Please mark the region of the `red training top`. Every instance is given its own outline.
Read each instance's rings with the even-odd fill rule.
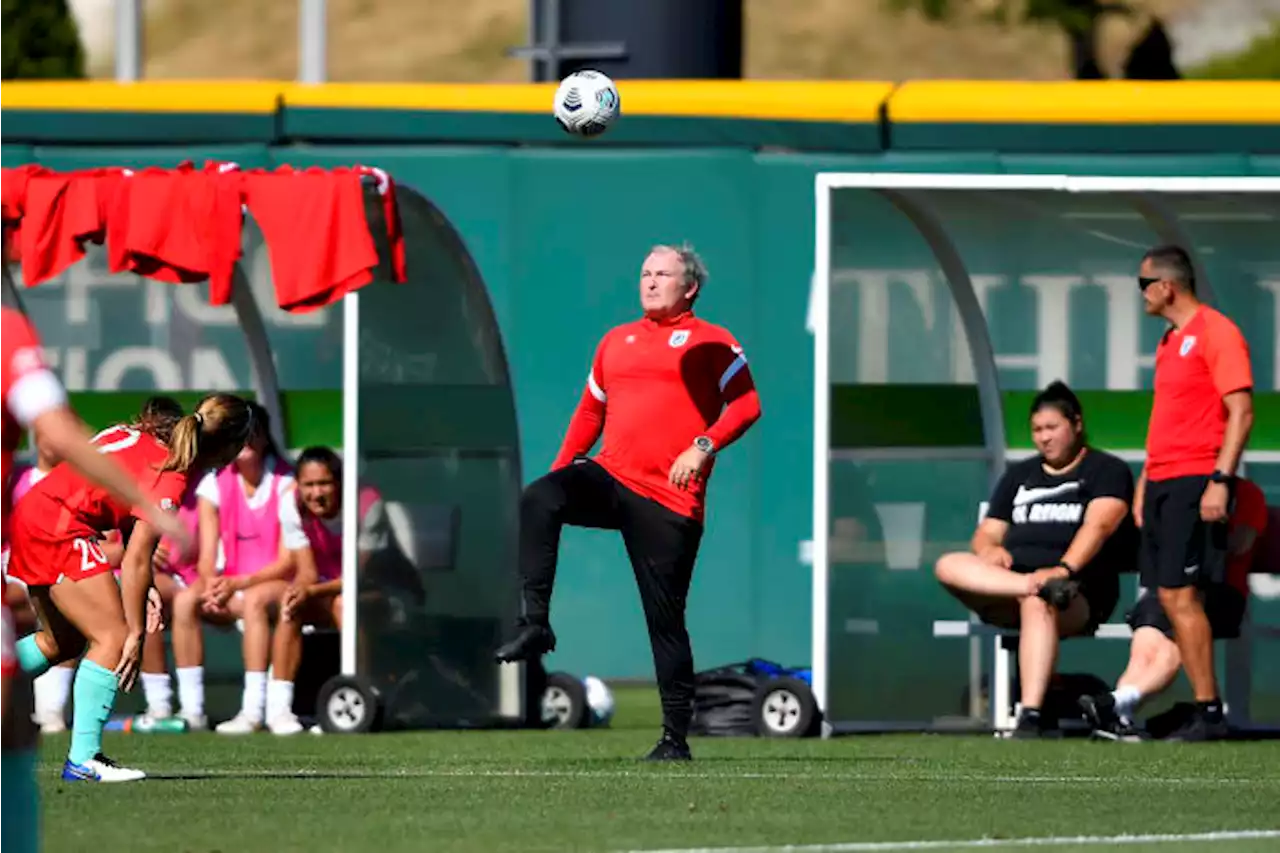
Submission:
[[[0,470],[0,482],[3,486],[3,539],[7,542],[10,513],[11,475],[14,453],[25,430],[41,415],[66,403],[63,387],[44,364],[39,341],[34,330],[20,312],[3,306],[0,310],[2,318],[0,353],[2,360],[2,386],[3,408],[0,441],[2,445],[2,466]]]
[[[1157,346],[1153,403],[1147,438],[1146,477],[1151,481],[1212,474],[1224,439],[1227,414],[1222,398],[1233,392],[1250,389],[1253,384],[1247,343],[1234,323],[1213,308],[1202,305],[1181,330],[1169,328]]]
[[[20,528],[39,530],[43,536],[55,541],[94,537],[107,531],[119,529],[131,518],[142,518],[137,508],[123,504],[103,486],[90,482],[67,463],[62,461],[15,506],[15,540]],[[155,438],[128,426],[119,425],[104,430],[91,440],[100,452],[112,454],[116,462],[139,486],[144,495],[163,509],[176,509],[185,491],[187,477],[185,473],[160,470],[169,455],[166,447]]]
[[[595,460],[625,487],[678,513],[702,521],[705,510],[705,492],[712,465],[704,469],[702,482],[692,481],[684,491],[669,482],[670,467],[700,434],[713,439],[717,453],[739,438],[762,414],[759,399],[741,346],[727,330],[687,312],[665,321],[644,319],[612,328],[598,344],[586,389],[573,416],[552,470],[568,465],[574,457],[586,454],[603,432],[603,445]]]

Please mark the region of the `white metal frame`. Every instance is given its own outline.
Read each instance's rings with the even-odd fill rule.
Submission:
[[[1280,177],[1119,177],[1052,174],[864,173],[822,173],[815,175],[815,230],[814,291],[810,303],[815,352],[814,371],[814,419],[812,577],[812,640],[813,692],[821,710],[828,708],[829,548],[830,375],[831,191],[838,189],[864,189],[878,191],[889,199],[912,190],[1048,191],[1074,193],[1136,194],[1135,209],[1148,219],[1157,234],[1168,234],[1171,222],[1156,199],[1163,193],[1280,193]],[[824,722],[824,736],[832,733],[830,721]],[[1254,454],[1249,457],[1261,462],[1263,454]]]
[[[342,549],[342,585],[345,593],[342,597],[341,673],[346,676],[357,675],[357,636],[359,509],[359,437],[360,357],[359,346],[360,294],[352,291],[343,298],[343,355],[342,372],[343,394],[342,419],[343,452],[342,507],[344,535]]]

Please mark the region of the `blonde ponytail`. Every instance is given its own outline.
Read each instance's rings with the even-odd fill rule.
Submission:
[[[199,453],[201,425],[199,416],[195,414],[182,416],[173,428],[168,445],[169,453],[162,470],[185,473],[193,467]]]

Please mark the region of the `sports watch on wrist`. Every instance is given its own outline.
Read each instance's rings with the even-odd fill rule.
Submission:
[[[715,453],[715,444],[708,436],[702,435],[694,438],[693,446],[704,453],[711,454]]]
[[[1064,560],[1060,560],[1055,566],[1066,569],[1070,575],[1075,576],[1075,570],[1073,566]]]
[[[1235,476],[1216,470],[1209,476],[1210,482],[1227,484],[1231,484],[1235,480]]]

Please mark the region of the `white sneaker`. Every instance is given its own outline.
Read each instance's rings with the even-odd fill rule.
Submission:
[[[231,735],[244,735],[251,734],[260,730],[262,726],[262,721],[246,714],[242,711],[234,717],[217,725],[215,730],[218,734]]]
[[[95,757],[81,764],[73,764],[69,759],[65,762],[62,774],[63,781],[82,781],[106,783],[139,781],[146,778],[146,774],[142,771],[121,766],[101,753],[98,753]]]
[[[189,731],[207,731],[209,727],[207,717],[204,713],[197,714],[193,714],[182,712],[179,715],[185,720]]]
[[[304,727],[294,713],[287,711],[276,716],[269,722],[268,727],[272,734],[283,736],[295,735],[304,731]]]
[[[46,713],[33,715],[33,721],[39,726],[41,733],[46,735],[57,734],[67,731],[66,721],[64,717],[61,713],[47,712]]]

